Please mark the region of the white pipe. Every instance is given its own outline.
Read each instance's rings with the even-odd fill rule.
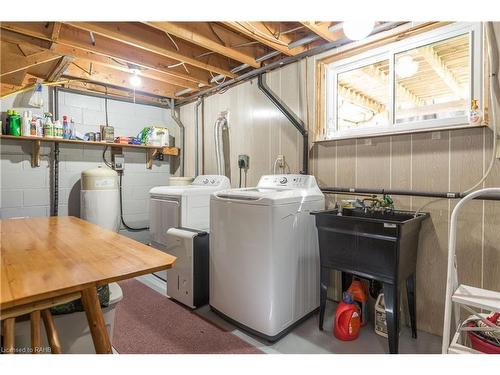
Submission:
[[[458,282],[456,274],[456,258],[455,254],[456,250],[456,241],[458,216],[462,207],[469,201],[477,197],[500,197],[500,188],[485,188],[471,193],[458,202],[453,211],[451,217],[449,238],[448,253],[447,280],[447,284],[445,302],[445,307],[443,333],[442,350],[443,355],[447,353],[450,342],[450,330],[452,310],[452,296],[458,286]],[[454,314],[458,314],[456,310]],[[455,321],[455,329],[457,323]]]

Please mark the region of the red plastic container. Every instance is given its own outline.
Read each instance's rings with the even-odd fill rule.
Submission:
[[[358,307],[360,312],[360,316],[361,326],[366,325],[368,321],[367,306],[367,301],[368,299],[366,291],[361,281],[356,279],[357,280],[353,280],[347,291],[348,293],[352,295],[354,302]]]
[[[482,352],[486,354],[500,354],[500,346],[495,345],[489,342],[473,331],[469,331],[468,334],[473,349]],[[500,320],[500,313],[496,313],[486,319],[495,324]],[[470,328],[476,326],[474,322],[470,322],[468,325]]]
[[[333,332],[335,337],[344,341],[350,341],[356,339],[359,335],[361,321],[360,320],[360,313],[358,307],[354,303],[352,295],[347,292],[343,292],[343,301],[339,303],[335,315],[333,326]]]

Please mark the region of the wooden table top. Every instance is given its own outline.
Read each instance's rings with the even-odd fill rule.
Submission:
[[[18,219],[0,220],[1,234],[0,309],[8,308],[83,290],[83,289],[171,268],[176,258],[139,242],[75,217],[34,217]]]

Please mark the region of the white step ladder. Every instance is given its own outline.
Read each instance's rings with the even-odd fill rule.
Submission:
[[[458,202],[451,215],[448,256],[447,283],[442,348],[442,354],[451,353],[457,354],[474,353],[482,353],[465,345],[462,333],[469,331],[481,331],[500,332],[500,327],[494,325],[485,318],[492,312],[500,312],[500,292],[492,291],[466,285],[459,285],[456,260],[456,243],[457,221],[460,210],[467,202],[477,197],[483,198],[488,197],[500,197],[500,188],[485,188],[469,194]],[[470,319],[481,319],[486,327],[471,328],[466,326]],[[460,323],[460,308],[463,308],[471,313],[471,317]],[[456,330],[450,343],[450,336],[452,313],[454,314],[454,326]],[[475,308],[483,310],[488,313],[478,313],[471,308]]]

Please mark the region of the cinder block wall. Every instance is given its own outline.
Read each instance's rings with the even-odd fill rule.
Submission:
[[[46,216],[51,214],[52,179],[50,166],[53,161],[53,143],[42,143],[40,168],[32,168],[30,163],[31,143],[3,139],[0,144],[1,196],[0,219],[23,216]],[[149,210],[148,193],[151,187],[169,184],[170,168],[168,157],[163,161],[155,161],[152,170],[145,169],[146,155],[144,151],[124,149],[125,161],[125,170],[123,181],[124,218],[129,225],[142,226],[149,224]],[[99,146],[60,144],[59,183],[59,215],[69,215],[80,216],[80,175],[83,170],[105,165],[102,160],[103,147]],[[158,107],[108,100],[108,123],[115,127],[115,135],[134,136],[146,125],[159,125],[168,127],[175,137],[177,133],[177,129],[167,110]],[[105,106],[104,99],[65,92],[59,92],[59,116],[67,115],[73,119],[79,132],[84,133],[98,130],[100,125],[105,124]],[[5,112],[8,108],[14,108],[21,113],[28,108],[23,108],[21,95],[4,98],[0,101],[1,111]],[[36,113],[48,112],[48,91],[44,86],[44,108],[39,110],[30,109]],[[147,232],[135,237],[147,241]],[[106,156],[108,162],[111,157],[108,149]]]

